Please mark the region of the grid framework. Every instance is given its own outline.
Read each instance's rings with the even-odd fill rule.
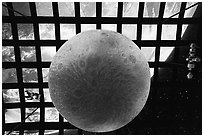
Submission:
[[[160,2],[159,15],[157,18],[151,18],[143,17],[144,7],[146,3],[142,2],[139,3],[138,17],[123,17],[123,2],[118,2],[118,6],[117,17],[102,17],[102,2],[96,2],[96,17],[80,17],[80,3],[74,1],[75,17],[63,17],[59,16],[58,2],[52,2],[53,16],[51,17],[37,16],[36,8],[36,4],[33,2],[29,2],[31,16],[15,16],[13,10],[8,10],[10,16],[3,16],[2,20],[4,24],[5,23],[11,23],[11,27],[12,31],[13,39],[9,40],[3,39],[3,46],[7,46],[14,45],[15,62],[3,62],[2,65],[4,69],[11,68],[16,68],[18,83],[3,83],[2,85],[3,89],[15,88],[19,89],[20,99],[20,103],[3,103],[3,109],[20,108],[21,114],[21,121],[24,121],[25,116],[25,109],[31,107],[40,107],[40,122],[26,123],[26,122],[16,129],[20,134],[24,134],[24,130],[39,130],[39,134],[44,134],[44,130],[59,130],[59,134],[63,134],[65,129],[77,129],[67,122],[64,122],[63,118],[59,113],[59,122],[45,122],[45,107],[55,107],[51,102],[45,102],[43,88],[48,88],[48,83],[43,81],[42,68],[49,68],[51,62],[42,62],[41,53],[41,46],[51,46],[56,45],[56,51],[67,41],[60,39],[60,23],[71,23],[76,25],[76,34],[81,32],[81,24],[96,24],[96,29],[101,29],[101,24],[117,24],[117,32],[122,33],[122,24],[137,24],[137,31],[136,40],[133,40],[134,43],[140,47],[155,47],[155,62],[148,61],[150,68],[154,68],[154,77],[151,82],[151,95],[154,100],[156,95],[158,86],[167,87],[174,85],[186,85],[186,83],[176,83],[172,81],[163,83],[158,81],[159,68],[170,68],[174,71],[173,79],[177,79],[177,72],[179,68],[185,69],[185,66],[177,64],[179,49],[175,48],[174,60],[172,63],[162,62],[159,60],[160,56],[160,47],[175,47],[188,46],[192,43],[196,43],[196,40],[182,40],[181,37],[182,28],[182,24],[196,24],[200,23],[200,18],[184,18],[184,13],[180,14],[178,18],[172,18],[165,20],[168,18],[163,18],[165,6],[165,2]],[[17,23],[28,23],[33,24],[34,34],[34,40],[19,40],[18,34],[18,30]],[[39,32],[39,23],[50,23],[54,24],[55,28],[55,40],[41,40]],[[36,51],[36,62],[22,62],[20,52],[20,46],[34,46]],[[157,31],[156,40],[142,40],[141,36],[142,34],[142,24],[157,24]],[[172,24],[177,25],[176,40],[161,40],[162,24]],[[22,68],[36,68],[38,73],[38,83],[24,83],[23,80]],[[38,88],[41,95],[40,102],[25,102],[24,88]],[[18,123],[5,123],[5,115],[3,110],[3,122],[3,132],[12,130]],[[180,12],[186,8],[186,1],[181,3]],[[148,123],[148,121],[140,120],[136,120],[136,121],[145,126],[144,122]],[[13,6],[11,2],[7,2],[7,6],[11,9],[13,9]],[[78,130],[79,134],[81,134],[82,130]]]

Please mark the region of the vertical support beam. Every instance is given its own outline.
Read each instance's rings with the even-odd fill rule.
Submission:
[[[96,29],[101,29],[101,23],[102,9],[102,2],[96,2],[96,16],[98,20],[96,25]]]
[[[40,86],[39,87],[39,94],[41,95],[40,98],[40,104],[41,102],[40,111],[40,119],[41,127],[38,128],[40,128],[39,133],[41,135],[45,134],[44,133],[44,129],[45,115],[44,98],[43,88],[43,84],[42,67],[40,66],[37,67],[38,78],[38,82]],[[33,24],[34,28],[34,33],[35,41],[40,41],[39,30],[39,24],[37,23],[35,23]],[[31,2],[29,3],[31,12],[31,16],[37,19],[37,17],[36,6],[34,2]],[[36,50],[36,59],[38,63],[42,63],[41,60],[41,48],[40,50],[41,45],[37,45],[35,46]]]
[[[80,20],[80,2],[74,2],[75,15],[76,21],[76,34],[80,33],[81,31],[81,24],[79,20]]]
[[[19,87],[19,91],[21,107],[20,110],[21,108],[21,122],[23,122],[25,118],[25,98],[24,93],[23,82],[22,69],[20,65],[21,59],[20,50],[19,45],[16,44],[14,47],[15,58],[16,62],[16,70],[18,82],[20,86]],[[13,36],[13,41],[18,41],[18,31],[17,24],[14,19],[11,23],[12,34]],[[7,6],[12,10],[8,10],[9,14],[10,17],[14,17],[14,12],[12,11],[13,7],[12,3],[11,2],[7,2]],[[22,135],[24,134],[24,130],[25,129],[21,128],[23,125],[21,125],[20,129],[19,128],[20,132],[19,134]]]
[[[136,41],[138,47],[141,48],[142,45],[141,44],[142,30],[142,22],[143,18],[144,6],[145,3],[143,2],[139,2],[138,18],[137,31],[137,40],[136,38],[137,43]]]
[[[118,8],[117,17],[118,21],[117,26],[117,31],[118,33],[122,33],[122,22],[121,24],[123,10],[123,2],[118,2]]]

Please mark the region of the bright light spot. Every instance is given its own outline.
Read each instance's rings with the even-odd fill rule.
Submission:
[[[160,47],[160,57],[159,61],[166,61],[166,60],[174,48],[175,47]]]
[[[142,40],[156,40],[157,32],[157,25],[153,24],[148,24],[150,25],[142,25]]]
[[[146,2],[145,4],[143,17],[146,17],[157,18],[159,14],[160,4],[160,2]]]
[[[184,18],[191,18],[192,17],[194,13],[197,8],[198,5],[195,6],[185,11],[184,16]],[[191,6],[192,5],[196,3],[197,2],[187,2],[186,8]]]
[[[96,17],[96,2],[80,2],[80,16],[83,17]]]
[[[181,3],[182,2],[166,2],[164,13],[164,16],[162,17],[167,18],[175,14],[180,11]],[[172,18],[178,18],[178,15],[177,15]]]
[[[126,36],[132,40],[136,40],[137,32],[137,24],[122,24],[122,34]]]
[[[19,89],[10,89],[6,90],[8,89],[3,89],[3,95],[4,103],[19,103],[20,102]]]
[[[65,119],[64,117],[64,122],[69,122]]]
[[[111,30],[116,32],[117,30],[117,25],[115,24],[102,24],[101,28],[107,30]]]
[[[21,122],[21,113],[20,108],[15,108],[17,109],[6,109],[6,110],[5,114],[6,112],[5,117],[5,123],[10,123]]]
[[[21,60],[23,62],[36,62],[36,51],[34,46],[20,46]]]
[[[162,31],[161,40],[176,40],[177,25],[162,25]]]
[[[117,17],[117,15],[118,3],[116,2],[102,2],[102,17]]]
[[[41,46],[41,55],[42,61],[52,61],[52,59],[56,53],[56,47],[54,46],[51,47],[50,45],[50,47],[46,46]]]
[[[183,36],[184,33],[188,26],[188,24],[183,24],[182,27],[182,32],[181,36]]]
[[[96,24],[81,24],[81,32],[91,30],[96,30]]]
[[[60,24],[60,34],[61,40],[67,40],[71,38],[76,35],[76,25],[74,24]]]
[[[123,2],[123,17],[138,17],[138,12],[139,2]]]
[[[155,61],[155,47],[141,47],[141,50],[144,55],[145,56],[147,61],[151,61],[151,62]]]
[[[42,68],[43,80],[43,82],[48,82],[48,78],[49,68]]]
[[[53,16],[52,3],[50,2],[36,2],[36,4],[37,16]]]
[[[40,39],[43,40],[55,40],[55,28],[54,24],[39,24],[39,29]]]
[[[55,107],[46,107],[45,110],[45,122],[58,122],[59,120],[59,113]]]
[[[65,16],[74,17],[75,16],[74,3],[75,2],[58,2],[59,14],[59,16]]]
[[[40,120],[40,108],[38,108],[35,112],[35,113],[29,116],[25,121],[26,122],[39,122]],[[26,117],[33,112],[36,108],[35,107],[33,108],[27,108],[25,109],[26,115]]]
[[[44,101],[47,102],[52,102],[50,95],[49,88],[45,88],[43,89],[44,93]]]
[[[152,77],[154,74],[154,68],[150,68],[150,76]]]

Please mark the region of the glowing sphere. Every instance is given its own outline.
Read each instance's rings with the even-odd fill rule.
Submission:
[[[66,118],[68,122],[77,127],[86,131],[97,132],[106,132],[118,129],[126,125],[137,116],[144,106],[148,97],[150,86],[150,73],[148,63],[141,51],[136,44],[126,37],[118,33],[105,30],[92,30],[84,32],[78,34],[63,44],[54,57],[51,64],[49,72],[49,88],[52,101],[55,106],[62,116]]]

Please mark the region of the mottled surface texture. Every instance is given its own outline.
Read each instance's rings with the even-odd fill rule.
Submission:
[[[110,31],[94,30],[96,31],[89,31],[81,33],[71,39],[62,46],[54,57],[51,64],[49,74],[49,87],[52,100],[59,112],[72,124],[87,131],[104,132],[115,130],[125,125],[137,116],[142,109],[147,99],[150,86],[150,75],[148,63],[138,47],[130,40],[126,37],[118,33]]]

